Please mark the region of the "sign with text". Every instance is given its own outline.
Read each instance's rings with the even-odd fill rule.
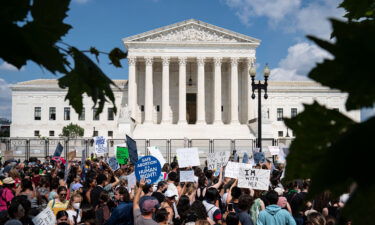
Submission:
[[[180,182],[195,182],[195,177],[194,172],[193,170],[189,170],[187,171],[182,171],[178,172],[180,173]]]
[[[128,185],[128,191],[130,192],[133,187],[134,189],[134,187],[136,184],[136,179],[135,174],[134,172],[126,176],[127,181]]]
[[[277,146],[268,146],[268,149],[270,153],[272,156],[277,155],[279,155],[280,151],[280,148]]]
[[[126,136],[126,143],[128,148],[130,160],[132,164],[136,164],[138,159],[138,155],[136,141],[132,139],[132,138],[127,135]]]
[[[224,176],[226,177],[233,178],[237,179],[239,176],[239,169],[242,165],[246,165],[243,163],[233,162],[229,161],[226,166]]]
[[[161,167],[160,163],[155,157],[151,156],[144,156],[137,161],[135,168],[135,175],[138,181],[140,181],[143,177],[147,183],[152,183],[156,182],[159,178],[161,173]]]
[[[73,151],[69,152],[68,153],[68,160],[71,161],[75,159],[76,155],[76,150]]]
[[[166,162],[166,161],[163,156],[162,153],[161,153],[159,148],[155,146],[150,146],[152,147],[148,147],[148,149],[150,153],[150,155],[151,155],[158,159],[162,167],[163,167]]]
[[[56,218],[53,212],[50,207],[46,207],[45,209],[32,219],[33,223],[36,225],[55,225],[56,223]]]
[[[94,136],[95,153],[98,154],[103,154],[108,153],[107,140],[107,138],[103,136],[96,136],[95,138]]]
[[[119,169],[119,165],[118,162],[115,157],[112,157],[108,159],[108,163],[111,169],[114,171],[118,169]]]
[[[221,152],[209,153],[208,156],[207,160],[208,164],[208,169],[211,170],[218,170],[222,167],[226,165],[228,161],[230,156],[230,152],[228,151],[224,151],[226,152]]]
[[[266,190],[266,192],[269,188],[270,180],[270,170],[257,169],[253,169],[250,164],[245,164],[240,167],[239,172],[238,187],[243,188],[250,188],[256,190]]]
[[[125,144],[121,144],[123,145],[116,145],[115,148],[115,153],[116,159],[118,162],[118,163],[122,165],[127,164],[129,157],[129,153],[128,149]]]
[[[264,153],[265,152],[253,152],[254,163],[258,164],[260,163],[264,163],[266,160]]]
[[[200,164],[198,149],[199,148],[179,148],[181,149],[176,149],[177,158],[178,162],[180,168],[195,166],[199,166]]]

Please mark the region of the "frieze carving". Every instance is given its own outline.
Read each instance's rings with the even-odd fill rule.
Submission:
[[[165,56],[163,57],[162,58],[162,62],[163,66],[169,66],[170,61],[170,57]]]
[[[169,41],[173,42],[190,41],[192,42],[197,41],[220,42],[240,42],[237,38],[215,31],[208,29],[204,27],[193,24],[185,26],[179,28],[153,35],[151,37],[147,37],[137,40],[140,41]]]

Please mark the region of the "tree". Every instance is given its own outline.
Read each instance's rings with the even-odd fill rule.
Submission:
[[[82,137],[84,134],[84,128],[83,128],[76,124],[71,123],[68,125],[63,127],[61,136],[72,138]]]
[[[290,153],[287,158],[286,179],[290,180],[298,178],[311,178],[312,182],[310,193],[310,198],[329,189],[335,198],[348,191],[348,185],[356,184],[356,189],[350,197],[344,208],[342,216],[350,219],[355,224],[372,224],[375,210],[375,180],[372,173],[375,154],[375,147],[370,144],[375,132],[375,117],[359,122],[354,121],[336,110],[331,110],[315,102],[310,105],[306,104],[304,111],[294,118],[285,120],[286,125],[293,130],[296,137],[290,147]],[[344,0],[339,7],[345,8],[347,21],[342,21],[335,19],[330,19],[333,29],[332,36],[336,40],[326,41],[311,36],[307,37],[333,55],[334,59],[326,59],[311,70],[308,76],[323,85],[348,93],[346,104],[346,110],[359,110],[364,107],[372,107],[375,100],[375,76],[373,66],[375,51],[375,0]]]
[[[23,66],[30,60],[54,74],[65,74],[59,80],[59,86],[62,88],[68,88],[66,99],[79,115],[82,111],[82,95],[85,93],[92,98],[94,105],[99,104],[97,113],[100,114],[106,101],[111,101],[113,105],[115,114],[117,110],[114,96],[110,86],[116,86],[114,82],[105,75],[102,71],[85,53],[93,54],[98,59],[99,54],[107,54],[112,63],[116,67],[121,67],[120,59],[126,58],[127,54],[115,47],[110,53],[101,52],[93,47],[86,51],[81,51],[75,47],[63,42],[62,39],[73,26],[63,23],[69,9],[70,0],[24,0],[10,1],[2,0],[0,3],[0,26],[3,32],[0,36],[0,42],[4,44],[0,47],[0,58],[13,65],[19,69]]]

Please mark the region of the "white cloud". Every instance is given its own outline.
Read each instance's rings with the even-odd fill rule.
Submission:
[[[18,68],[17,68],[14,66],[4,61],[0,66],[0,70],[16,71],[19,71]],[[21,67],[21,70],[24,70],[24,67]]]
[[[294,45],[288,48],[288,53],[286,57],[279,61],[279,67],[272,70],[270,79],[275,80],[305,80],[309,79],[306,76],[309,71],[317,64],[315,63],[321,62],[325,58],[331,58],[331,55],[325,51],[321,49],[315,45],[305,42],[301,42]]]
[[[5,80],[0,78],[0,117],[4,117],[8,119],[12,118],[11,117],[11,91],[9,85]]]
[[[84,4],[90,1],[91,0],[75,0],[73,1],[79,4]]]

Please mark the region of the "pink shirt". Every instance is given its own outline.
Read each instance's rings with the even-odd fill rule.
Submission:
[[[7,188],[4,188],[0,197],[0,211],[3,211],[8,209],[8,205],[6,204],[10,204],[11,200],[15,197],[14,196],[11,190]]]

